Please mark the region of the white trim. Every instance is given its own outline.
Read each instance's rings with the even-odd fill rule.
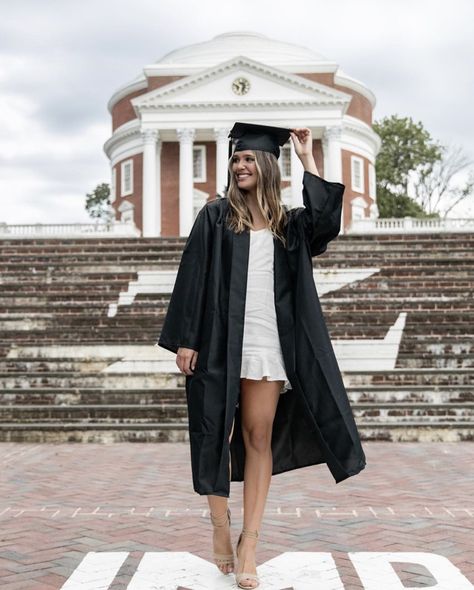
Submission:
[[[474,229],[474,220],[467,218],[419,218],[406,217],[402,218],[366,218],[353,221],[347,233],[350,234],[371,234],[373,233],[384,234],[431,233],[436,232],[461,232],[472,233]]]
[[[163,63],[159,62],[155,64],[144,65],[143,70],[147,77],[176,76],[174,75],[187,76],[193,75],[201,71],[210,64]],[[272,64],[272,66],[286,72],[295,74],[302,73],[335,73],[338,69],[340,65],[335,62],[315,62],[302,63],[298,64]],[[217,62],[215,66],[220,65]]]
[[[197,182],[199,183],[207,181],[207,176],[206,172],[207,170],[206,155],[207,151],[205,145],[197,145],[193,144],[193,182]],[[201,151],[201,174],[197,176],[194,176],[194,151]]]
[[[131,139],[140,139],[140,145],[142,148],[142,139],[140,133],[141,128],[139,119],[134,119],[129,121],[116,129],[103,145],[103,150],[110,160],[112,157],[112,152],[115,152],[117,147],[124,145],[128,147],[128,145]]]
[[[281,146],[280,151],[280,157],[278,161],[280,169],[281,176],[281,180],[284,181],[291,181],[291,145],[287,144],[289,145]],[[288,159],[290,170],[290,174],[288,175],[284,175],[283,166],[283,153],[284,151],[288,153]]]
[[[351,189],[355,192],[364,193],[364,159],[358,156],[351,155]],[[356,163],[360,163],[360,184],[356,184],[355,171]]]
[[[111,114],[112,110],[116,103],[123,98],[139,90],[146,89],[148,86],[148,81],[145,76],[140,76],[139,78],[131,82],[124,85],[115,91],[112,95],[107,104],[107,108]]]
[[[123,149],[112,157],[110,161],[112,165],[116,165],[126,159],[130,159],[132,156],[139,155],[143,155],[143,145],[142,143],[138,146],[132,146],[127,149]]]
[[[134,178],[133,159],[129,159],[121,162],[121,197],[133,194]],[[125,180],[125,173],[124,175],[125,166],[130,164],[130,190],[126,192],[124,178]]]
[[[343,118],[342,122],[343,128],[343,133],[341,139],[343,148],[357,153],[366,158],[373,163],[375,163],[375,158],[381,147],[381,138],[369,125],[362,121],[346,114]]]
[[[355,91],[369,100],[373,109],[376,104],[376,98],[373,92],[369,89],[360,81],[350,76],[344,72],[340,68],[335,72],[334,79],[335,84],[349,88]]]
[[[376,198],[376,184],[375,167],[370,161],[368,164],[369,179],[368,177],[368,191],[369,197],[371,197],[375,202]]]
[[[111,203],[115,202],[116,198],[117,187],[116,186],[116,168],[112,166],[111,174],[111,178],[110,197]]]

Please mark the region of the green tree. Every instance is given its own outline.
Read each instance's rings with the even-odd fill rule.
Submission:
[[[377,201],[380,217],[402,217],[406,216],[421,217],[428,216],[427,212],[413,199],[408,194],[409,182],[414,173],[426,175],[431,171],[435,163],[442,158],[442,147],[432,139],[429,133],[423,126],[421,122],[415,123],[411,117],[400,117],[393,115],[374,122],[373,128],[381,138],[382,142],[381,148],[376,160],[377,196]]]
[[[102,183],[97,185],[95,189],[91,193],[87,193],[85,207],[90,217],[104,220],[108,222],[112,220],[114,214],[111,207],[110,194],[110,187],[108,183]]]

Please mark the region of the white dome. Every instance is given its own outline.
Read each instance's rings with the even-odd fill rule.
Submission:
[[[271,39],[261,34],[243,31],[236,31],[218,35],[210,40],[180,48],[167,54],[155,63],[160,64],[192,65],[206,67],[211,67],[240,55],[274,66],[311,64],[330,61],[322,55],[302,46]]]

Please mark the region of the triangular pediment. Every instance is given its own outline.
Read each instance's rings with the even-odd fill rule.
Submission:
[[[243,56],[239,56],[230,60],[132,99],[133,106],[139,111],[163,107],[190,105],[190,106],[224,104],[261,104],[270,103],[320,105],[333,105],[343,109],[349,104],[352,96],[335,89],[271,67]],[[234,82],[238,81],[246,91],[240,94],[236,92]]]

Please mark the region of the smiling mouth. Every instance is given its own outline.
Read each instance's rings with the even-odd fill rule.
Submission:
[[[242,180],[249,177],[251,175],[249,174],[244,174],[242,175],[236,175],[237,180]]]

